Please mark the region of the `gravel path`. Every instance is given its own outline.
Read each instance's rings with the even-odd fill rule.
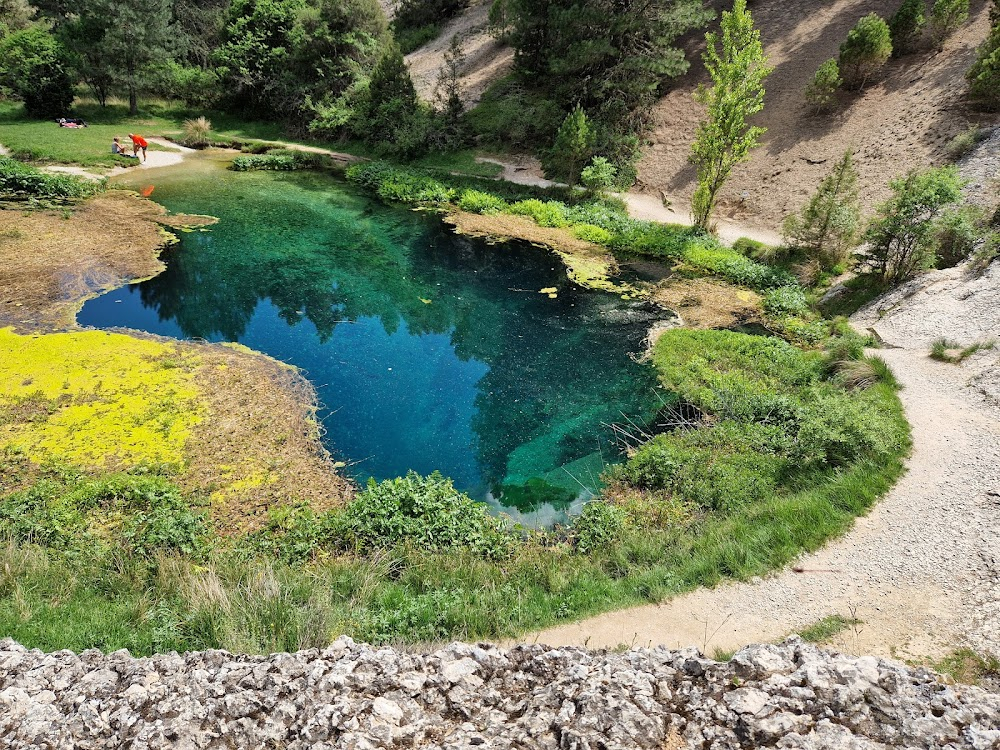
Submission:
[[[907,475],[851,532],[815,554],[805,555],[794,565],[806,571],[799,574],[789,569],[762,580],[697,591],[662,604],[639,607],[544,631],[526,639],[556,645],[614,646],[623,643],[647,643],[729,650],[747,643],[774,640],[832,614],[856,615],[864,624],[839,636],[834,645],[849,652],[916,658],[941,655],[964,643],[1000,655],[1000,430],[1000,382],[997,350],[982,352],[959,366],[936,362],[927,356],[931,340],[946,335],[965,344],[1000,336],[1000,266],[972,281],[957,269],[931,274],[856,316],[855,325],[874,328],[892,348],[880,351],[904,386],[901,396],[913,429],[914,447]]]

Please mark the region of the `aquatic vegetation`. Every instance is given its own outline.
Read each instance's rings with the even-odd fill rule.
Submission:
[[[0,431],[0,446],[21,451],[37,461],[52,458],[83,466],[158,464],[183,465],[185,443],[204,414],[192,375],[200,360],[179,350],[175,345],[96,331],[21,336],[9,328],[0,330],[0,382],[5,383],[0,399],[6,417]]]
[[[0,155],[0,200],[9,201],[41,201],[53,203],[65,203],[91,196],[104,189],[104,181],[97,182],[70,175],[47,174],[31,166],[20,162],[10,157]]]

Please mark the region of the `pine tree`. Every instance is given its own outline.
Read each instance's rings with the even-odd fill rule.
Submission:
[[[707,119],[700,123],[692,149],[691,161],[697,166],[698,184],[692,199],[692,213],[695,224],[708,231],[719,192],[735,165],[746,160],[766,129],[746,123],[748,118],[763,109],[764,81],[772,71],[763,52],[759,31],[754,28],[752,18],[746,7],[746,0],[735,0],[733,10],[723,13],[721,24],[721,49],[718,34],[706,33],[707,49],[704,55],[704,62],[713,82],[710,88],[700,90],[696,96],[698,101],[708,106]]]
[[[826,108],[832,100],[837,90],[842,83],[836,58],[831,58],[823,63],[816,72],[813,79],[805,90],[806,101],[814,108],[817,113]]]
[[[969,83],[970,95],[986,108],[995,109],[1000,109],[1000,0],[996,0],[996,5],[991,11],[991,18],[996,15],[989,35],[977,51],[977,58],[965,76]]]
[[[926,21],[924,13],[925,9],[925,0],[904,0],[897,11],[888,22],[892,46],[892,56],[898,57],[913,51],[916,47],[922,35]]]
[[[444,61],[434,93],[435,106],[438,122],[434,132],[434,138],[437,147],[446,150],[454,150],[462,147],[467,139],[467,134],[464,120],[465,106],[462,96],[461,74],[465,64],[465,54],[457,34],[452,37],[449,48],[444,55]]]
[[[543,165],[547,176],[564,181],[572,187],[579,182],[582,170],[591,157],[594,146],[594,135],[586,114],[581,106],[577,105],[565,118],[557,133],[554,144]]]
[[[871,75],[884,65],[892,53],[892,45],[889,27],[883,19],[875,13],[870,13],[858,21],[848,34],[847,38],[840,48],[839,65],[841,73],[848,88],[862,89]]]
[[[960,27],[969,17],[970,0],[935,0],[931,10],[930,29],[935,45],[939,48],[943,45],[944,40]]]
[[[397,45],[392,44],[379,61],[372,74],[367,93],[360,107],[359,135],[369,144],[383,149],[396,156],[407,158],[415,156],[426,149],[426,119],[418,101],[414,85],[401,51]]]
[[[853,164],[852,151],[847,150],[831,172],[821,182],[816,192],[798,215],[788,216],[783,227],[783,235],[787,244],[805,250],[811,258],[815,258],[825,270],[847,260],[859,228],[861,208],[858,192],[858,176]]]

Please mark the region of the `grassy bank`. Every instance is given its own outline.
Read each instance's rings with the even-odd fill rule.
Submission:
[[[860,358],[859,340],[834,340],[830,353],[806,352],[774,339],[727,332],[677,331],[662,337],[653,358],[663,383],[679,395],[688,426],[659,434],[610,475],[606,499],[591,503],[570,527],[530,533],[498,521],[439,477],[410,477],[370,486],[344,507],[318,513],[304,506],[272,512],[265,528],[251,533],[219,535],[196,501],[148,466],[108,478],[53,465],[29,481],[5,472],[0,531],[9,541],[0,547],[0,632],[41,648],[127,647],[136,652],[213,647],[261,652],[321,645],[342,633],[373,642],[497,638],[631,604],[658,601],[694,587],[762,574],[846,530],[898,477],[908,445],[907,429],[891,378],[878,363]]]

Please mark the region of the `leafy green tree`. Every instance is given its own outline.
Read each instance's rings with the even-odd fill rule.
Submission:
[[[754,28],[752,17],[746,7],[746,0],[735,0],[733,10],[723,13],[721,24],[721,50],[719,36],[713,32],[706,35],[707,49],[704,55],[705,64],[713,83],[710,88],[699,90],[696,99],[707,106],[707,119],[700,123],[692,149],[691,159],[697,168],[698,183],[692,199],[692,213],[695,225],[707,231],[719,192],[735,165],[746,160],[766,129],[750,125],[746,120],[763,108],[764,80],[772,71],[763,52],[759,31]]]
[[[667,82],[687,71],[689,64],[676,42],[686,32],[703,26],[713,15],[700,0],[505,0],[505,19],[508,37],[515,52],[515,71],[519,84],[540,95],[566,113],[579,103],[591,118],[599,150],[616,165],[621,181],[635,175],[632,165],[640,152],[636,135],[646,127],[650,113]],[[547,136],[554,135],[554,123]]]
[[[0,74],[3,84],[15,92],[23,101],[27,114],[37,117],[51,117],[65,115],[74,100],[73,87],[68,56],[64,48],[52,34],[39,24],[8,35],[0,41]]]
[[[812,80],[807,86],[805,92],[805,98],[807,102],[817,113],[827,108],[833,100],[837,90],[843,82],[840,76],[838,64],[836,58],[830,58],[819,66]]]
[[[355,132],[368,144],[392,155],[404,158],[411,158],[426,150],[427,136],[427,117],[418,100],[410,74],[401,51],[393,42],[378,62],[372,74],[367,91],[361,99],[355,124]]]
[[[388,37],[387,20],[376,0],[233,0],[226,25],[222,32],[222,43],[213,56],[228,93],[231,106],[254,116],[276,119],[305,119],[314,115],[316,110],[333,105],[364,81],[366,72],[378,61]]]
[[[863,89],[870,76],[882,67],[892,54],[891,36],[887,23],[877,13],[870,13],[858,21],[848,34],[847,38],[840,48],[839,63],[840,71],[848,88]]]
[[[582,107],[578,105],[566,117],[560,127],[551,150],[543,161],[543,166],[547,177],[564,181],[572,187],[580,181],[581,171],[592,155],[595,141],[591,125]]]
[[[35,9],[25,0],[0,0],[0,38],[11,32],[23,30],[29,27],[35,14]]]
[[[103,104],[112,85],[121,85],[128,92],[130,114],[138,114],[138,94],[148,82],[151,67],[169,61],[178,36],[172,22],[173,16],[172,0],[78,0],[70,10],[64,12],[58,27],[60,36],[74,54],[83,77]]]
[[[195,66],[205,70],[211,66],[213,52],[221,43],[221,36],[225,26],[231,0],[173,0],[174,27],[178,34],[177,50],[179,63]]]
[[[792,246],[803,249],[825,269],[829,269],[846,260],[857,236],[860,223],[861,208],[858,191],[858,176],[853,164],[852,151],[847,150],[831,172],[821,182],[816,192],[798,214],[787,217],[783,227],[784,240]]]
[[[935,0],[931,10],[930,25],[930,32],[936,46],[940,48],[946,39],[968,20],[970,7],[969,0]]]
[[[969,85],[970,95],[986,108],[995,109],[1000,109],[1000,0],[998,0],[991,11],[992,26],[988,37],[978,49],[976,59],[966,75]]]
[[[937,246],[936,220],[946,207],[960,201],[962,181],[956,168],[950,165],[920,172],[914,171],[890,183],[893,193],[892,197],[880,206],[876,216],[869,225],[864,236],[867,246],[864,257],[870,269],[888,284],[897,284],[910,278],[918,272],[933,265]]]
[[[925,15],[925,0],[903,0],[902,4],[888,22],[892,47],[892,55],[898,57],[913,51],[921,39],[926,22]]]

